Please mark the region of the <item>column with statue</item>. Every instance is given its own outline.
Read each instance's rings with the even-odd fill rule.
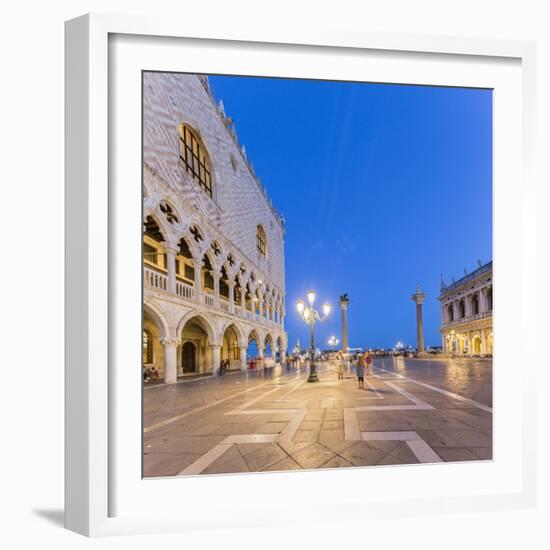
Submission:
[[[425,299],[425,294],[421,291],[419,283],[417,285],[415,293],[411,298],[415,302],[416,306],[417,335],[417,345],[418,355],[421,356],[425,355],[424,348],[423,322],[422,313],[422,305]]]
[[[342,343],[342,351],[345,355],[348,351],[348,336],[347,315],[347,311],[348,305],[350,301],[347,293],[346,293],[342,295],[341,294],[339,302],[341,310],[341,325],[342,335],[341,339]]]

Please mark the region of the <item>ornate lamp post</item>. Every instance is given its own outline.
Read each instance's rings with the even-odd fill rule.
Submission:
[[[303,321],[310,325],[311,335],[311,352],[310,373],[307,380],[309,382],[318,382],[319,380],[316,372],[315,361],[315,352],[314,329],[315,321],[323,321],[327,318],[330,311],[330,306],[327,302],[323,306],[323,315],[314,309],[313,306],[316,296],[312,290],[307,293],[307,298],[309,306],[307,306],[303,300],[299,300],[296,305],[299,314]]]
[[[339,340],[334,336],[331,336],[328,341],[328,343],[331,347],[331,351],[334,351],[334,346],[336,346],[339,344]]]

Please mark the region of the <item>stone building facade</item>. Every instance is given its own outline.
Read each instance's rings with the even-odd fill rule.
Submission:
[[[232,121],[225,113],[222,102],[217,106],[211,93],[207,76],[166,73],[144,73],[143,78],[143,289],[144,295],[143,338],[143,368],[156,367],[167,384],[187,375],[217,372],[221,360],[229,359],[231,368],[246,369],[246,354],[250,341],[256,341],[258,357],[284,359],[287,341],[284,325],[285,308],[284,221],[274,208],[238,140]]]
[[[441,306],[441,329],[443,352],[449,354],[475,356],[492,356],[493,352],[493,279],[492,262],[489,262],[447,286],[442,281],[441,292],[439,299]]]

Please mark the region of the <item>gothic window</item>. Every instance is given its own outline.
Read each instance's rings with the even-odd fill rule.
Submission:
[[[212,264],[210,262],[209,258],[205,255],[203,259],[204,286],[206,289],[214,290],[214,279],[212,274],[213,270]]]
[[[262,225],[259,224],[257,227],[257,250],[263,257],[267,257],[267,244],[265,231]]]
[[[237,277],[235,277],[234,294],[234,303],[237,305],[241,305],[242,300],[242,296],[241,287],[239,281]]]
[[[163,234],[162,234],[158,225],[155,220],[152,216],[148,216],[144,224],[145,234],[152,238],[154,240],[158,242],[162,242],[165,240]]]
[[[145,329],[143,331],[143,364],[149,364],[153,363],[153,342],[151,332]]]
[[[188,259],[192,259],[192,254],[190,249],[186,240],[182,238],[179,243],[179,251],[178,251],[180,255]]]
[[[212,186],[210,164],[203,147],[194,132],[184,125],[180,125],[179,129],[180,147],[180,159],[186,170],[200,186],[207,195],[212,198]]]
[[[221,273],[220,284],[219,293],[220,291],[220,296],[222,296],[225,298],[229,299],[229,291],[228,278],[227,273],[224,267],[222,267]]]

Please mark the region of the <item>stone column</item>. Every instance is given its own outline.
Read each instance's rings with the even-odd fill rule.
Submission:
[[[177,249],[169,245],[165,245],[165,249],[167,260],[167,280],[168,278],[167,291],[171,294],[176,294],[176,279],[175,262],[177,251]]]
[[[241,346],[243,345],[239,346],[240,354],[240,367],[241,371],[246,371],[247,368],[246,355],[247,350],[248,346]]]
[[[420,354],[424,353],[424,342],[423,329],[422,306],[425,298],[425,294],[420,291],[420,285],[417,285],[416,291],[412,298],[416,305],[417,336],[417,345],[418,353]]]
[[[347,294],[343,294],[340,298],[339,302],[341,310],[341,329],[342,333],[341,335],[342,347],[342,351],[347,354],[348,346],[348,336],[347,315],[347,311],[349,300]]]
[[[214,286],[214,305],[215,309],[220,309],[220,282],[221,276],[218,272],[214,272],[213,274]]]
[[[211,347],[212,355],[212,373],[217,375],[220,367],[221,355],[221,346],[217,344],[211,344],[210,347]]]
[[[479,313],[481,314],[485,313],[487,309],[486,306],[486,288],[482,288],[480,291],[479,308]]]
[[[263,300],[261,293],[258,297],[258,302],[254,302],[253,309],[254,319],[260,318],[261,319],[262,318],[262,314]],[[256,303],[257,305],[258,314],[256,314]]]
[[[228,281],[229,293],[229,313],[233,314],[234,312],[234,289],[235,283],[230,280]]]
[[[483,355],[488,353],[487,349],[486,334],[485,330],[484,329],[479,332],[481,332],[480,337],[481,335],[481,354]]]
[[[201,264],[200,260],[194,259],[194,277],[195,299],[196,302],[201,303],[202,295],[202,285],[201,268]]]
[[[173,338],[165,338],[160,341],[164,347],[164,380],[166,384],[177,382],[177,350],[178,340]]]

